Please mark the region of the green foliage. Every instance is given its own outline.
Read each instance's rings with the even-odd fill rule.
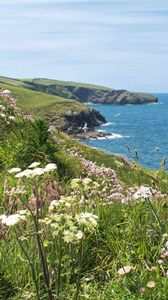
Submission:
[[[33,122],[29,121],[26,121],[19,119],[12,130],[6,135],[2,142],[0,146],[1,161],[0,163],[1,169],[9,168],[16,165],[25,166],[30,163],[34,160],[46,161],[48,159],[52,158],[53,154],[56,150],[56,146],[50,140],[50,133],[48,132],[48,128],[47,124],[43,120],[39,118]]]
[[[55,162],[57,163],[58,169],[58,173],[63,182],[68,182],[71,178],[80,177],[82,176],[84,172],[83,167],[80,162],[75,158],[69,155],[65,152],[61,151],[57,151],[57,152],[55,155]]]
[[[9,281],[7,277],[6,277],[2,271],[1,269],[0,272],[0,299],[3,300],[10,299],[15,293],[16,295],[17,289],[17,288],[13,286],[10,280]]]

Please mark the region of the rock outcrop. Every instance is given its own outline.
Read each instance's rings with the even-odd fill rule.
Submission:
[[[69,134],[76,134],[89,132],[94,130],[95,126],[98,126],[103,124],[107,122],[106,121],[104,117],[96,110],[92,109],[85,109],[87,110],[83,110],[80,112],[76,112],[71,110],[65,111],[63,115],[55,117],[49,118],[47,120],[50,124],[65,132]]]

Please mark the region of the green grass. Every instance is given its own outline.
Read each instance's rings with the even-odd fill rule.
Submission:
[[[110,91],[111,89],[107,87],[95,85],[93,84],[81,83],[69,81],[62,81],[51,79],[41,78],[37,78],[33,79],[27,78],[29,79],[18,79],[24,82],[33,82],[37,84],[40,84],[48,86],[55,85],[66,86],[64,87],[69,86],[78,87],[89,88],[101,90],[108,90]]]
[[[10,78],[2,76],[0,76],[0,83],[2,83],[16,86],[21,87],[27,88],[28,89],[32,89],[30,88],[32,87],[27,84],[23,82],[18,79]]]
[[[72,100],[39,92],[26,89],[26,88],[16,86],[16,83],[15,85],[0,83],[0,89],[9,89],[12,93],[12,95],[18,99],[18,106],[26,111],[31,113],[35,115],[46,116],[61,114],[62,114],[67,110],[81,111],[83,109],[87,109],[82,104],[74,100]]]

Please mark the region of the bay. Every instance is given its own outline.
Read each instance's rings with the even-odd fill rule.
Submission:
[[[105,150],[109,152],[120,154],[130,158],[150,169],[159,169],[161,165],[162,159],[166,156],[168,159],[168,93],[164,94],[155,94],[159,100],[158,104],[135,105],[117,106],[103,104],[88,104],[89,107],[99,110],[105,117],[107,121],[107,124],[97,127],[96,130],[101,130],[105,132],[114,134],[111,138],[97,139],[99,140],[91,139],[86,139],[85,141],[88,145]],[[135,158],[134,151],[137,150],[139,157]],[[129,154],[127,146],[131,149]]]

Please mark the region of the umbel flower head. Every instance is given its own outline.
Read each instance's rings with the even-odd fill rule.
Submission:
[[[63,234],[63,238],[66,243],[76,243],[82,239],[84,235],[84,233],[73,226],[74,227],[72,227],[69,229],[64,231]]]
[[[21,221],[26,220],[26,219],[25,215],[16,213],[17,214],[8,215],[10,216],[5,215],[1,215],[0,217],[1,223],[9,227],[17,224]]]
[[[140,187],[137,191],[133,196],[134,201],[135,200],[139,200],[144,201],[144,200],[152,198],[153,196],[151,189],[151,188],[143,186],[140,186]]]
[[[29,168],[21,172],[17,173],[15,177],[18,178],[24,178],[22,177],[32,178],[36,176],[40,176],[48,172],[50,172],[56,170],[57,168],[56,164],[52,163],[47,164],[44,168],[41,168],[37,167],[41,164],[39,162],[35,162],[33,163],[28,167]]]
[[[87,231],[90,231],[88,232],[95,230],[95,229],[98,225],[97,221],[98,217],[98,216],[88,212],[83,213],[83,212],[79,214],[75,216],[75,218],[77,222],[79,225],[83,225]]]
[[[21,172],[21,169],[18,167],[16,167],[11,169],[7,172],[11,174],[12,174],[16,173]]]
[[[30,169],[33,169],[39,166],[41,164],[38,162],[34,162],[30,165],[29,166],[28,168]]]

